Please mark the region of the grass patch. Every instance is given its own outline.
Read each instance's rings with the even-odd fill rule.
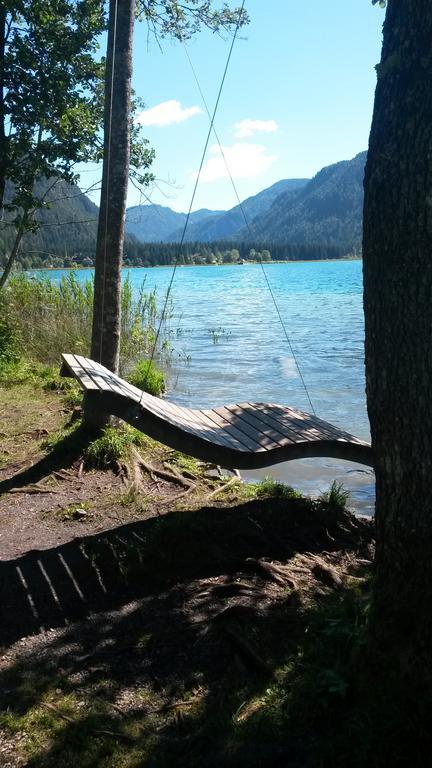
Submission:
[[[342,484],[335,479],[328,490],[320,495],[317,500],[335,509],[346,509],[348,501],[350,500],[351,494]]]
[[[203,469],[202,462],[194,458],[182,453],[178,451],[172,450],[169,454],[169,463],[173,465],[181,471],[185,471],[198,476],[202,474]]]
[[[60,429],[51,434],[41,442],[41,449],[47,453],[52,453],[61,450],[66,442],[70,443],[73,441],[73,437],[76,436],[77,442],[81,442],[82,438],[82,422],[76,421],[77,422],[64,424]]]
[[[92,441],[86,448],[84,454],[85,465],[89,468],[108,469],[122,459],[127,459],[131,446],[140,446],[145,445],[146,441],[145,436],[137,430],[127,425],[119,427],[108,426],[104,428],[101,436]]]
[[[80,282],[72,272],[57,283],[48,278],[32,276],[22,273],[14,275],[0,294],[0,361],[0,370],[7,368],[2,377],[6,382],[11,375],[16,382],[18,373],[23,374],[23,369],[12,368],[20,359],[29,360],[45,365],[59,365],[61,352],[89,355],[93,309],[93,280]],[[159,316],[155,291],[146,293],[143,283],[136,297],[129,279],[122,283],[121,308],[121,333],[120,368],[126,370],[138,359],[148,357],[154,342]],[[162,329],[161,340],[156,351],[161,360],[170,356],[171,348]]]
[[[89,513],[91,506],[88,502],[78,502],[67,507],[63,509],[56,511],[55,515],[57,519],[63,522],[70,521],[82,521],[88,519]]]
[[[277,481],[270,476],[266,476],[263,480],[258,483],[251,483],[246,486],[249,497],[254,498],[264,498],[285,499],[289,500],[302,498],[302,495],[290,486]]]
[[[136,364],[127,377],[129,382],[140,389],[154,396],[160,396],[165,392],[166,386],[164,373],[156,367],[154,363],[148,360],[142,360]]]

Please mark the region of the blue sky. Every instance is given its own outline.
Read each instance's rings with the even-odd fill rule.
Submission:
[[[374,68],[380,57],[384,12],[367,0],[250,0],[245,3],[252,21],[236,42],[215,124],[241,200],[284,178],[311,177],[323,166],[351,157],[367,147],[376,78]],[[161,41],[161,47],[148,40],[145,25],[136,24],[134,45],[134,89],[145,100],[146,109],[142,116],[145,134],[157,152],[153,169],[158,179],[157,185],[147,193],[152,201],[182,211],[187,211],[208,128],[209,122],[183,46],[170,40]],[[209,107],[212,112],[231,40],[204,31],[188,43],[188,51]],[[193,208],[229,209],[237,202],[218,150],[216,140],[212,137]],[[129,206],[146,201],[131,187],[128,202]],[[82,188],[94,180],[90,171],[82,176]]]

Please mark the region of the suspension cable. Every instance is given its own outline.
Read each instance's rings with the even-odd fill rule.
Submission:
[[[178,252],[173,268],[157,330],[153,343],[145,378],[147,380],[152,365],[171,293],[175,275],[178,265],[189,221],[211,134],[214,134],[238,204],[249,235],[253,238],[252,228],[249,221],[240,198],[217,132],[214,124],[232,53],[239,29],[241,19],[245,4],[245,0],[243,0],[234,34],[232,40],[213,112],[211,115],[197,75],[185,45],[184,49],[207,114],[210,120],[210,124],[187,215],[183,229]],[[303,387],[313,414],[317,415],[291,339],[284,321],[262,260],[259,263],[277,315]]]
[[[214,123],[232,55],[234,45],[236,41],[242,18],[245,4],[245,0],[243,0],[239,13],[237,23],[231,43],[212,115],[211,114],[210,124],[200,162],[187,215],[182,232],[179,248],[172,272],[157,330],[153,343],[145,378],[147,380],[154,358],[158,341],[159,339],[173,284],[175,275],[179,262],[182,248],[184,243],[187,227],[189,222],[196,193],[207,151],[208,146],[213,129]]]
[[[262,260],[260,262],[261,269],[275,309],[287,343],[294,361],[304,390],[313,414],[317,415],[310,394],[289,334],[285,323],[282,317],[279,307]],[[245,224],[252,240],[254,236],[252,228],[245,211],[232,175],[224,152],[213,121],[212,126],[213,133],[216,139],[227,172]],[[209,118],[211,120],[210,112],[197,75],[186,46],[184,44],[184,49],[200,94],[206,111]]]

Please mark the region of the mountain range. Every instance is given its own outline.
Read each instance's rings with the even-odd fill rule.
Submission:
[[[289,179],[280,181],[227,211],[210,211],[203,209],[191,215],[184,241],[207,243],[220,241],[281,242],[301,244],[343,244],[350,248],[359,246],[361,240],[363,193],[363,180],[366,152],[362,152],[351,160],[339,162],[323,168],[311,179]],[[178,213],[167,207],[155,205],[143,205],[127,209],[126,230],[142,242],[180,242],[187,214]]]
[[[193,244],[195,250],[201,244],[215,244],[219,247],[265,247],[290,245],[295,246],[336,246],[341,255],[361,246],[363,191],[363,180],[366,151],[351,159],[325,167],[311,179],[289,179],[279,181],[227,211],[201,209],[191,214],[184,242]],[[84,266],[93,263],[96,237],[98,208],[78,187],[59,181],[50,193],[51,207],[36,214],[42,226],[36,233],[25,235],[19,259],[24,268],[49,265],[60,266],[78,262]],[[127,210],[126,227],[127,238],[126,249],[133,263],[153,263],[157,256],[157,245],[153,245],[153,255],[151,260],[147,253],[150,243],[160,244],[179,243],[186,220],[186,214],[177,212],[168,207],[152,204],[132,207]],[[14,231],[6,216],[0,228],[0,267],[10,249]],[[166,254],[164,259],[175,258],[173,245],[170,256]],[[40,181],[41,191],[48,182]]]
[[[291,179],[278,181],[270,187],[263,190],[256,195],[248,198],[228,211],[210,211],[206,209],[202,209],[191,214],[185,238],[186,242],[212,242],[222,240],[230,240],[238,235],[245,225],[245,216],[248,223],[261,213],[267,211],[278,196],[282,193],[301,189],[308,181],[307,179]],[[187,214],[174,212],[170,208],[154,205],[143,205],[128,209],[126,220],[126,230],[143,242],[180,242]]]

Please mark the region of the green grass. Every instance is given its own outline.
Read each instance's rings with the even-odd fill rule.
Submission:
[[[270,476],[266,476],[263,480],[258,483],[250,484],[247,487],[249,496],[253,498],[260,498],[291,499],[301,498],[301,494],[296,491],[290,486],[279,482],[275,480]]]
[[[163,372],[157,368],[153,361],[146,360],[142,360],[136,364],[127,377],[128,381],[135,386],[154,396],[160,396],[164,393],[166,388],[165,381],[165,377]]]
[[[322,605],[311,607],[300,619],[302,630],[276,641],[278,659],[270,660],[273,675],[267,676],[248,669],[247,676],[228,661],[230,674],[224,676],[211,695],[208,686],[186,683],[172,692],[173,699],[192,704],[183,708],[181,720],[176,720],[176,708],[156,715],[160,701],[158,689],[150,685],[134,691],[137,709],[121,716],[103,701],[104,685],[110,699],[112,681],[96,675],[92,690],[80,692],[66,674],[46,678],[43,673],[22,672],[20,683],[13,691],[13,701],[18,703],[0,717],[0,724],[9,735],[25,733],[25,755],[37,768],[54,768],[58,763],[67,768],[88,768],[92,767],[131,768],[147,765],[157,768],[197,768],[205,763],[210,749],[217,749],[218,760],[208,764],[242,768],[260,768],[264,765],[291,765],[307,768],[365,768],[370,765],[381,768],[391,763],[373,761],[373,753],[378,730],[371,721],[376,716],[378,726],[385,720],[386,707],[379,716],[374,697],[383,706],[383,695],[370,690],[367,709],[362,713],[354,693],[359,662],[364,646],[367,616],[367,602],[348,591],[344,595],[330,598]],[[257,649],[272,643],[271,631],[276,626],[270,617],[269,637],[249,626],[237,626],[236,632]],[[151,653],[151,646],[159,639],[143,629],[140,634],[133,638],[135,654]]]
[[[106,469],[112,467],[121,459],[127,459],[131,446],[141,446],[146,444],[146,438],[138,431],[128,425],[125,425],[120,427],[108,426],[104,428],[102,434],[90,443],[86,448],[84,452],[84,458],[86,466],[90,468]]]
[[[55,516],[57,519],[63,522],[70,521],[74,521],[81,522],[88,518],[88,514],[91,507],[90,503],[84,502],[78,502],[56,511]]]
[[[328,490],[320,495],[318,500],[323,503],[324,503],[333,508],[338,509],[345,509],[351,496],[350,492],[342,484],[335,479]]]
[[[66,352],[89,355],[93,308],[93,281],[79,282],[73,273],[62,278],[60,282],[54,282],[47,278],[30,276],[22,273],[13,276],[0,294],[0,375],[6,380],[8,371],[2,375],[1,370],[22,359],[46,365],[59,365],[61,353]],[[122,284],[121,307],[121,332],[120,369],[126,369],[141,358],[147,358],[154,343],[159,316],[155,291],[145,292],[143,283],[137,297],[133,292],[129,279]],[[170,357],[170,346],[165,337],[163,326],[160,342],[156,351],[159,357]],[[9,367],[9,375],[14,372]]]

